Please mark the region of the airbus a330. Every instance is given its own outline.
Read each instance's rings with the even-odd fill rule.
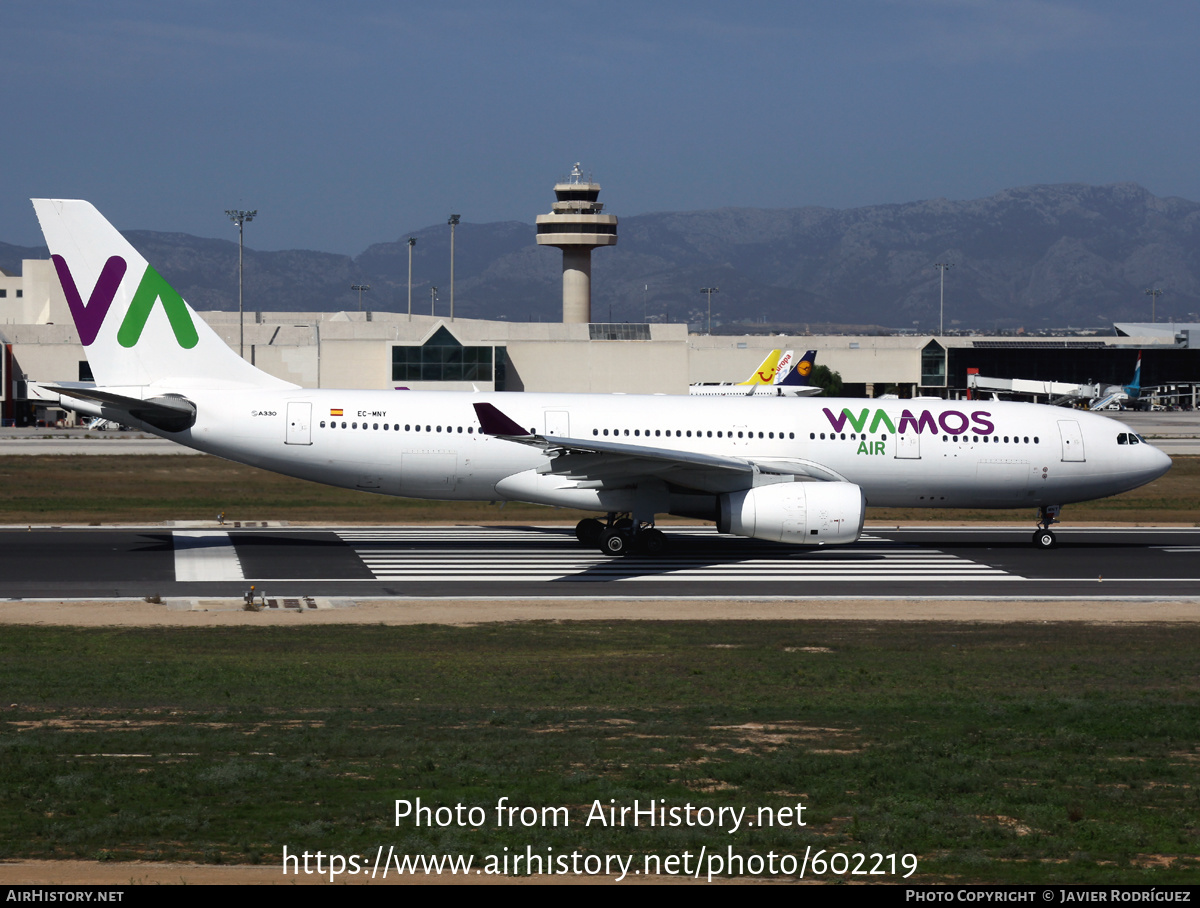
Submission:
[[[663,513],[714,521],[723,533],[801,545],[845,544],[860,537],[866,507],[1038,508],[1037,546],[1054,546],[1053,524],[1063,504],[1111,495],[1151,482],[1171,466],[1167,456],[1116,422],[1097,415],[1023,403],[843,399],[306,389],[260,371],[233,352],[89,202],[73,200],[34,200],[34,204],[96,383],[30,383],[34,392],[80,412],[132,425],[203,452],[308,480],[385,494],[427,499],[516,500],[598,512],[577,526],[579,540],[610,555],[660,551],[666,541],[654,522]]]

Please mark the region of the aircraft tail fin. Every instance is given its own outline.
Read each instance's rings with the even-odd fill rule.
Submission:
[[[811,374],[815,364],[816,350],[808,350],[795,366],[782,380],[780,384],[791,386],[811,386]]]
[[[153,391],[199,389],[276,388],[297,387],[260,371],[234,352],[191,308],[169,284],[89,202],[77,200],[38,199],[32,200],[74,321],[98,386],[145,387]]]
[[[773,380],[773,384],[778,385],[792,370],[795,364],[795,354],[793,350],[787,350],[781,356],[777,364]]]
[[[738,384],[745,385],[773,384],[776,370],[782,351],[776,348],[770,352],[757,369],[748,379]]]
[[[1142,351],[1139,350],[1138,357],[1136,363],[1135,372],[1131,383],[1124,388],[1125,392],[1132,398],[1137,398],[1140,394],[1140,388],[1142,364]]]

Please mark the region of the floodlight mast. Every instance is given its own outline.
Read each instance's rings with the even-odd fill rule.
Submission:
[[[350,289],[358,292],[358,307],[359,311],[362,311],[362,292],[371,290],[370,285],[364,284],[353,284]]]
[[[412,270],[413,248],[417,241],[415,237],[409,237],[407,241],[408,247],[408,320],[411,321],[412,311]]]
[[[226,214],[239,228],[239,261],[238,265],[239,285],[239,354],[244,360],[244,325],[243,302],[243,245],[244,223],[251,221],[257,214],[257,210],[226,210]]]
[[[707,333],[711,336],[712,321],[711,302],[712,294],[718,292],[719,292],[719,287],[714,286],[712,287],[701,288],[699,292],[707,295],[708,299],[708,328]]]
[[[1145,295],[1151,296],[1152,302],[1152,323],[1156,323],[1156,305],[1157,299],[1164,291],[1159,288],[1152,288],[1144,291]]]
[[[940,271],[940,294],[939,317],[939,336],[944,336],[944,281],[945,273],[949,268],[954,267],[954,263],[935,263],[934,267]]]
[[[455,299],[454,290],[454,262],[455,240],[455,228],[460,222],[460,214],[450,214],[448,222],[451,231],[450,254],[450,318],[453,322],[455,313],[454,308]]]

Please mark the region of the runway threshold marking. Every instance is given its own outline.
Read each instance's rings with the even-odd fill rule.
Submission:
[[[177,531],[172,532],[174,546],[176,582],[197,581],[232,581],[245,579],[240,560],[228,532],[222,531]]]
[[[1019,575],[944,552],[865,535],[858,545],[796,550],[792,557],[764,557],[765,552],[732,553],[728,560],[714,560],[711,552],[672,551],[658,557],[610,558],[580,546],[572,534],[564,532],[535,536],[526,531],[449,528],[344,531],[338,532],[378,580],[437,581],[451,578],[462,581],[549,581],[567,579],[603,581],[775,581],[852,579],[861,582],[969,580],[1023,580]],[[711,531],[682,531],[672,534],[714,537]],[[467,541],[484,543],[485,548],[462,546]]]

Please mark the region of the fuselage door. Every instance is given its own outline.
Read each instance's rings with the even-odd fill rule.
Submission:
[[[910,434],[899,434],[895,436],[896,442],[896,459],[921,459],[920,446],[920,435],[914,432]]]
[[[311,420],[312,406],[311,402],[288,402],[286,413],[286,430],[285,443],[291,445],[311,445]]]
[[[1078,422],[1073,420],[1059,420],[1058,424],[1060,432],[1062,448],[1062,462],[1084,462],[1086,458],[1082,433]]]

